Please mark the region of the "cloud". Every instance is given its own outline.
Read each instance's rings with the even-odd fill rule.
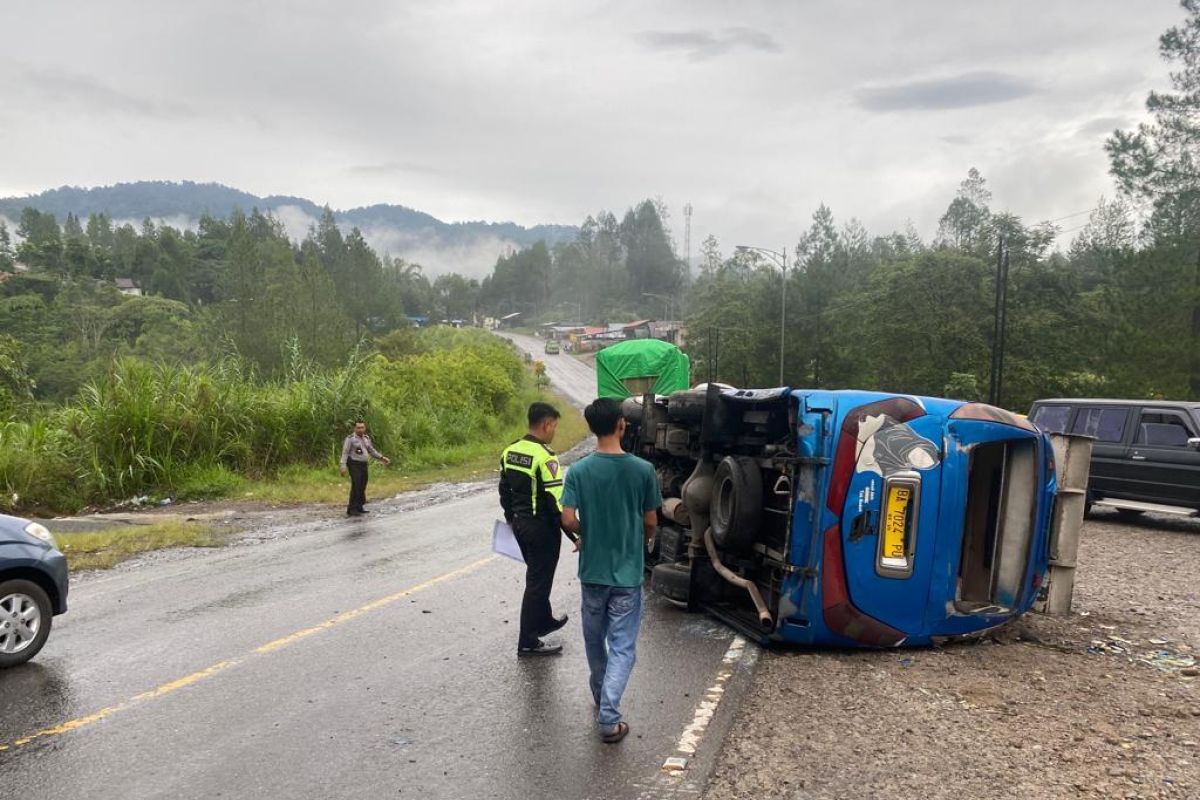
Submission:
[[[152,216],[148,218],[156,226],[160,227],[167,226],[182,231],[194,231],[198,229],[200,219],[182,214],[167,216]],[[129,225],[140,233],[146,218],[119,217],[110,220],[114,229]]]
[[[377,164],[354,165],[347,169],[350,174],[362,176],[384,176],[402,174],[444,175],[445,171],[436,167],[410,162],[401,162],[390,161]]]
[[[188,116],[192,113],[187,107],[174,102],[165,102],[137,96],[103,84],[88,76],[56,69],[42,70],[25,70],[22,83],[42,100],[50,100],[75,110],[84,109],[104,113],[113,113],[166,119]]]
[[[390,254],[421,265],[426,276],[432,279],[442,274],[456,272],[468,278],[482,279],[490,274],[499,256],[520,249],[520,245],[505,238],[488,235],[482,235],[463,242],[445,244],[434,240],[405,236],[392,229],[384,228],[370,228],[363,231],[363,236],[380,255]]]
[[[636,36],[646,48],[666,52],[683,51],[691,61],[704,61],[739,49],[777,54],[782,48],[770,34],[747,27],[729,27],[718,32],[702,29],[675,31],[664,30],[644,31]]]
[[[1126,117],[1106,116],[1096,118],[1084,124],[1076,131],[1076,135],[1085,139],[1094,139],[1100,137],[1106,137],[1111,134],[1117,129],[1129,129],[1133,124]]]
[[[855,93],[858,104],[869,111],[943,110],[965,108],[1006,102],[1033,94],[1037,91],[1031,83],[1015,76],[997,72],[974,71],[944,78],[916,80],[890,85],[858,88]]]
[[[391,202],[448,220],[484,219],[575,224],[601,207],[620,213],[639,198],[662,194],[673,207],[676,239],[682,240],[681,204],[693,203],[692,251],[711,232],[723,243],[793,243],[822,198],[842,217],[858,215],[877,232],[912,220],[931,232],[967,168],[976,164],[996,186],[996,203],[1030,219],[1060,217],[1112,188],[1102,140],[1075,134],[1098,117],[1143,118],[1145,92],[1170,85],[1155,44],[1164,29],[1179,22],[1178,4],[1093,0],[1087,5],[1026,0],[1000,4],[847,0],[838,3],[612,2],[406,3],[366,0],[349,15],[339,4],[215,1],[192,4],[111,1],[73,4],[69,15],[56,3],[0,3],[0,85],[1,196],[33,193],[58,185],[98,185],[156,177],[222,182],[259,195],[310,197],[339,209]],[[1027,169],[1053,174],[1064,153],[1092,165],[1086,182],[1008,198],[1001,186],[1021,186]],[[998,72],[1000,93],[1033,92],[1027,98],[955,113],[894,113],[897,108],[963,107],[963,100],[996,102]],[[991,71],[990,92],[967,92],[961,81]],[[292,234],[302,236],[308,221],[296,214]],[[444,260],[476,263],[473,253]],[[495,259],[495,242],[479,258]]]
[[[312,216],[299,206],[285,203],[268,210],[283,226],[288,236],[297,242],[301,241],[308,235],[309,229],[318,223],[318,219]]]
[[[971,144],[973,140],[972,137],[963,135],[945,135],[940,137],[941,141],[954,146],[963,146]]]

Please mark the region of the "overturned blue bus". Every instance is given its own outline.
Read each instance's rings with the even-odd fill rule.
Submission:
[[[1021,615],[1034,603],[1047,574],[1051,513],[1057,490],[1050,440],[1021,417],[984,404],[874,392],[777,389],[741,390],[713,384],[673,394],[625,400],[626,448],[654,463],[665,496],[659,530],[647,553],[652,589],[680,605],[706,610],[761,641],[830,646],[885,647],[926,644],[987,630]]]

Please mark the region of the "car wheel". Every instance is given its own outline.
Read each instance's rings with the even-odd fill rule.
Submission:
[[[762,512],[762,477],[757,463],[752,458],[731,456],[723,459],[717,467],[714,477],[710,509],[711,525],[715,542],[720,548],[736,553],[743,553],[752,548]]]
[[[0,668],[12,667],[23,663],[35,656],[42,648],[50,632],[53,609],[49,598],[44,590],[36,584],[26,580],[17,579],[0,582]]]

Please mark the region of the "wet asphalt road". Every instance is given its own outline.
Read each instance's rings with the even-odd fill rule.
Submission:
[[[591,402],[596,396],[596,378],[594,370],[569,354],[548,355],[543,353],[544,341],[535,338],[511,334],[504,335],[526,352],[530,353],[536,359],[541,360],[546,364],[547,373],[556,389],[581,407]]]
[[[389,795],[440,798],[616,798],[687,796],[698,792],[735,705],[748,684],[753,652],[737,663],[715,718],[684,778],[669,778],[659,769],[695,716],[704,691],[713,684],[734,635],[707,618],[685,614],[651,595],[639,645],[639,660],[624,703],[633,732],[620,746],[605,746],[596,740],[578,622],[574,555],[564,550],[555,590],[555,608],[573,614],[561,637],[567,651],[561,658],[518,660],[514,653],[522,574],[519,566],[489,554],[489,531],[497,509],[491,486],[420,510],[391,513],[385,502],[371,518],[297,527],[272,540],[135,565],[81,580],[73,587],[70,613],[58,619],[47,647],[34,663],[0,674],[0,749],[0,798],[342,798]],[[590,400],[589,369],[567,356],[546,358],[551,377],[574,399]]]

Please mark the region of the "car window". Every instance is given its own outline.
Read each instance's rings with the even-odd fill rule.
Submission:
[[[1071,410],[1070,406],[1061,405],[1057,406],[1042,406],[1037,409],[1032,418],[1032,422],[1038,427],[1044,431],[1052,433],[1062,433],[1066,430]]]
[[[1189,427],[1181,414],[1169,411],[1146,411],[1141,414],[1137,433],[1136,444],[1153,446],[1185,448],[1192,434]]]
[[[1129,415],[1128,409],[1114,408],[1081,407],[1072,426],[1072,433],[1091,436],[1101,442],[1118,443],[1123,440],[1125,424]]]

